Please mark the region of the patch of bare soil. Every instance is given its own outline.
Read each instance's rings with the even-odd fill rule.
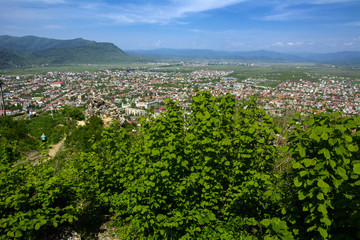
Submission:
[[[77,121],[77,126],[85,126],[85,121]]]
[[[68,236],[62,238],[62,239],[71,240],[80,240],[84,239],[101,240],[121,240],[120,238],[116,237],[112,234],[113,229],[109,229],[106,225],[108,224],[104,223],[100,228],[100,231],[90,237],[80,237],[82,236],[78,233],[74,231],[68,233]]]
[[[51,146],[54,148],[50,149],[50,150],[48,154],[51,157],[55,157],[56,154],[62,146],[64,142],[66,139],[66,137],[61,140],[61,141],[54,145]]]

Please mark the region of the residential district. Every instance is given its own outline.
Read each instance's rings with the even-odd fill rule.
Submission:
[[[86,103],[90,97],[99,97],[114,104],[123,110],[124,114],[128,115],[132,120],[136,121],[139,115],[143,115],[147,113],[158,114],[164,110],[164,99],[168,98],[176,100],[185,110],[189,112],[190,101],[197,91],[209,91],[215,96],[231,93],[239,100],[246,100],[253,96],[257,96],[257,101],[268,113],[280,115],[288,109],[306,114],[315,111],[319,112],[329,108],[335,111],[343,111],[343,115],[355,115],[360,114],[360,96],[359,85],[344,77],[307,73],[308,79],[293,79],[281,82],[276,80],[262,79],[253,79],[239,80],[235,77],[231,77],[232,71],[201,70],[188,73],[172,72],[154,72],[138,70],[129,71],[113,70],[115,71],[103,70],[102,71],[77,73],[73,72],[50,72],[46,74],[2,75],[0,79],[3,83],[3,90],[6,107],[6,114],[17,114],[29,111],[35,114],[36,112],[58,110],[65,105],[86,108]],[[260,83],[264,81],[274,81],[274,87],[265,86]]]

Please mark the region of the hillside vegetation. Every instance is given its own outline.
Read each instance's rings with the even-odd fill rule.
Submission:
[[[8,52],[0,50],[0,68],[12,68],[18,66],[22,66],[25,64],[26,60],[23,58],[18,56],[18,55]]]
[[[304,117],[297,113],[290,120],[288,124],[280,125],[257,106],[255,100],[239,103],[230,95],[215,98],[208,92],[198,92],[192,100],[191,115],[186,115],[174,101],[167,100],[167,111],[160,117],[146,122],[143,118],[141,128],[122,127],[116,122],[106,128],[100,119],[93,117],[86,121],[86,125],[73,128],[71,122],[65,123],[67,138],[67,150],[54,158],[37,164],[20,158],[13,138],[2,135],[0,149],[0,239],[40,239],[49,238],[54,239],[77,232],[85,239],[94,238],[105,222],[119,239],[360,239],[360,194],[358,190],[360,183],[360,149],[360,117],[344,117],[339,113],[322,113]],[[67,109],[62,113],[72,117],[76,110]],[[9,122],[10,129],[18,123]],[[46,145],[39,144],[46,151]]]
[[[8,50],[20,55],[27,53],[39,51],[46,49],[73,47],[84,46],[93,44],[97,43],[95,41],[91,41],[80,38],[69,40],[61,40],[32,36],[16,37],[10,36],[4,35],[6,36],[0,36],[0,43],[1,47]]]
[[[111,43],[98,43],[94,41],[85,40],[80,38],[69,40],[62,40],[43,38],[32,36],[19,37],[5,36],[0,36],[0,48],[3,52],[0,52],[0,67],[13,67],[19,65],[23,66],[34,65],[44,65],[85,64],[102,64],[144,61],[141,57],[136,57],[126,53]],[[21,59],[14,64],[8,61],[8,55],[13,55],[12,59]]]
[[[124,52],[111,43],[96,43],[83,46],[71,47],[55,48],[38,51],[31,54],[31,58],[37,63],[41,63],[45,62],[51,64],[62,64],[66,63],[71,64],[81,63],[94,64],[100,63],[104,64],[124,62],[130,62],[136,60],[136,58]]]

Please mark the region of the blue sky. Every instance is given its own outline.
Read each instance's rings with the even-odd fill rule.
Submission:
[[[0,0],[1,11],[0,16],[0,35],[22,36],[29,35],[60,39],[71,39],[80,37],[85,39],[103,42],[111,42],[124,50],[166,48],[183,48],[208,49],[234,51],[269,50],[284,52],[317,52],[360,51],[360,0],[354,0],[179,0]]]

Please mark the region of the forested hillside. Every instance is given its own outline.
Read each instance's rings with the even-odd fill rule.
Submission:
[[[26,60],[17,55],[12,53],[0,50],[0,68],[7,68],[20,66],[24,65],[25,61]]]
[[[167,101],[167,111],[157,119],[143,120],[140,128],[131,125],[121,126],[116,123],[105,127],[99,118],[93,117],[86,121],[86,125],[76,127],[75,120],[83,117],[77,110],[68,108],[52,116],[44,114],[43,118],[52,119],[54,125],[62,127],[48,135],[55,142],[66,135],[66,149],[53,158],[46,157],[49,144],[38,141],[25,142],[38,131],[51,131],[54,127],[47,130],[31,121],[17,121],[1,117],[0,174],[0,239],[57,239],[77,232],[85,239],[90,239],[100,232],[100,226],[107,225],[118,239],[360,239],[360,195],[359,191],[360,159],[360,117],[346,117],[336,112],[321,113],[303,117],[297,113],[286,123],[280,119],[273,119],[257,106],[254,100],[240,103],[232,96],[213,97],[209,92],[198,92],[192,100],[191,114],[186,115],[174,101]],[[42,161],[33,161],[24,157],[29,150],[24,147],[30,144],[44,151]]]
[[[47,49],[63,48],[70,47],[76,47],[90,45],[97,43],[95,41],[91,41],[80,38],[68,40],[61,40],[32,36],[16,37],[4,35],[0,37],[0,46],[3,48],[16,53],[20,55],[32,52],[41,51]]]
[[[18,65],[24,66],[49,64],[50,65],[77,64],[111,64],[129,62],[145,61],[144,59],[126,53],[112,43],[100,43],[79,38],[68,40],[62,40],[38,37],[34,36],[15,37],[11,36],[0,36],[0,51],[0,64],[0,68],[5,68],[14,67]]]
[[[136,57],[135,57],[124,52],[113,44],[109,43],[95,43],[82,46],[67,47],[46,49],[41,51],[33,52],[29,57],[33,62],[38,63],[61,64],[65,63],[70,64],[82,63],[93,64],[100,63],[107,64],[123,62],[131,62],[136,61],[141,59]]]

